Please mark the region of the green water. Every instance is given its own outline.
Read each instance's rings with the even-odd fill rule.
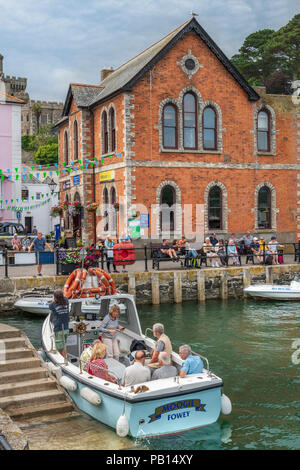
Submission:
[[[300,374],[300,365],[293,364],[291,356],[294,351],[291,346],[294,340],[300,338],[300,303],[273,303],[249,301],[230,300],[225,302],[217,301],[209,301],[204,304],[186,303],[179,305],[169,304],[157,306],[138,306],[143,331],[157,322],[163,323],[176,351],[181,344],[188,343],[193,349],[208,357],[212,371],[224,380],[224,392],[231,399],[233,407],[232,415],[227,416],[221,415],[217,423],[197,430],[166,438],[158,438],[145,441],[143,447],[150,449],[300,449],[300,402],[299,398]],[[0,317],[0,321],[11,324],[24,330],[35,346],[39,346],[40,331],[43,320],[32,316],[19,314],[11,317]]]

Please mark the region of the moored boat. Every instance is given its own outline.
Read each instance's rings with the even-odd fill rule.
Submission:
[[[296,300],[300,301],[300,282],[297,278],[292,281],[289,285],[262,284],[251,285],[244,289],[244,292],[253,297],[257,299],[274,300]]]
[[[230,400],[222,392],[223,381],[210,371],[207,359],[201,356],[206,363],[206,367],[202,373],[188,375],[184,378],[175,377],[145,382],[134,387],[121,386],[121,379],[126,366],[130,365],[130,346],[133,340],[141,340],[145,342],[148,355],[155,345],[154,340],[142,333],[134,299],[130,294],[116,294],[101,297],[100,302],[99,315],[96,320],[82,322],[85,326],[79,335],[78,321],[70,319],[67,343],[68,358],[65,358],[55,350],[52,326],[49,315],[42,326],[42,345],[49,362],[49,369],[54,372],[77,406],[95,419],[116,429],[117,433],[122,436],[129,435],[136,437],[156,436],[177,433],[208,425],[217,421],[223,405],[224,413],[230,412]],[[105,359],[109,373],[117,379],[117,383],[108,382],[90,374],[84,370],[79,360],[84,341],[91,341],[99,336],[100,321],[108,313],[110,306],[115,303],[124,305],[118,323],[126,329],[118,333],[121,355],[119,361],[109,358]],[[180,356],[173,351],[172,362],[179,372],[182,362]]]

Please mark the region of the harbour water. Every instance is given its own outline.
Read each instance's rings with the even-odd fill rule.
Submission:
[[[205,303],[162,304],[158,306],[143,305],[138,308],[143,331],[157,322],[163,323],[176,351],[181,344],[188,343],[193,349],[208,357],[212,371],[224,379],[224,393],[231,398],[233,409],[232,414],[228,416],[221,415],[217,423],[204,428],[165,438],[158,438],[137,442],[129,438],[119,438],[114,431],[83,414],[69,421],[65,430],[63,426],[43,426],[26,430],[31,449],[131,449],[138,448],[163,450],[180,449],[300,449],[300,364],[291,358],[295,350],[292,346],[294,341],[300,338],[300,302],[264,302],[233,300],[224,301],[212,300]],[[0,322],[10,324],[24,330],[35,347],[40,347],[40,333],[43,319],[21,313],[0,317]]]

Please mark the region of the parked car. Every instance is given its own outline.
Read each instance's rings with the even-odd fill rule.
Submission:
[[[0,247],[8,247],[12,238],[16,234],[22,238],[23,236],[27,234],[27,233],[24,227],[21,223],[6,222],[2,222],[1,224],[0,222]]]

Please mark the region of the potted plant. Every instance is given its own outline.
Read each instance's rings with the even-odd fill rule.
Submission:
[[[98,204],[94,202],[93,203],[89,203],[86,207],[86,210],[89,212],[96,212],[97,208],[98,208]]]
[[[50,216],[54,217],[59,216],[61,216],[63,214],[63,210],[61,206],[53,206],[51,207]]]
[[[68,249],[60,249],[59,248],[57,257],[59,266],[59,272],[62,274],[69,274],[73,272],[80,264],[80,259],[79,252],[80,254],[80,249],[76,248],[70,248]]]
[[[69,208],[70,202],[67,200],[66,200],[61,204],[63,205],[63,209],[66,210]]]

